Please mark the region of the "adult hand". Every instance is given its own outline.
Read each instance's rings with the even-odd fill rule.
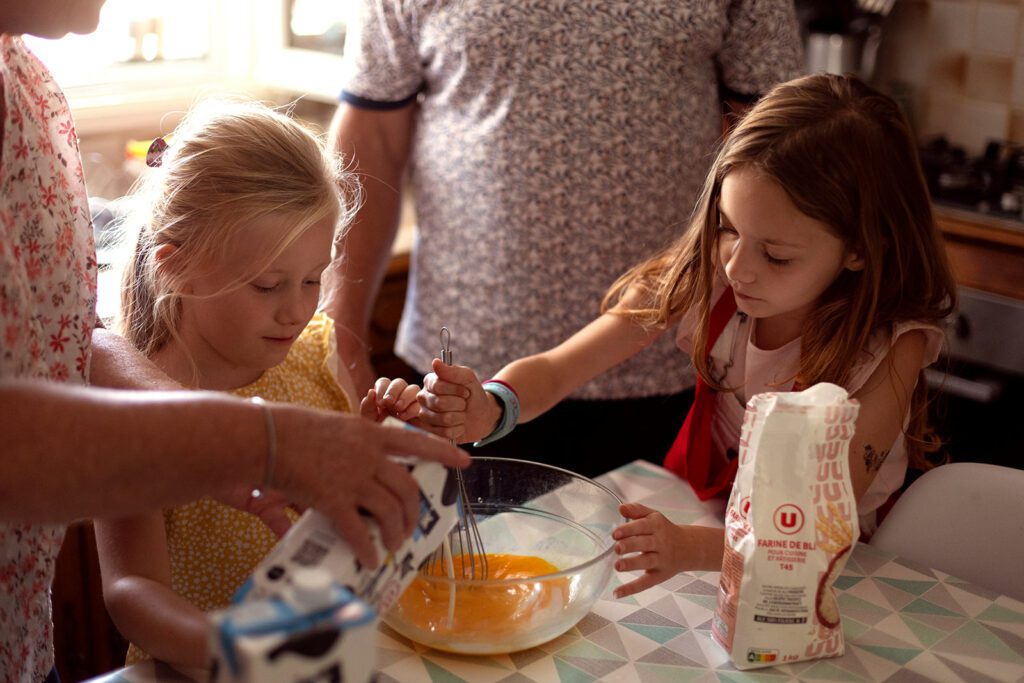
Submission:
[[[352,547],[360,562],[372,568],[378,566],[367,523],[367,514],[378,523],[385,548],[393,551],[412,533],[419,515],[419,487],[406,468],[387,456],[412,456],[454,467],[466,467],[471,462],[468,454],[440,439],[420,431],[379,425],[358,416],[303,409],[290,405],[274,404],[272,408],[278,435],[278,460],[273,473],[274,486],[299,503],[312,507],[332,519],[338,532]]]
[[[500,411],[494,398],[484,390],[475,373],[467,366],[445,365],[439,358],[432,361],[433,372],[424,376],[424,388],[419,392],[418,399],[421,409],[418,421],[423,427],[439,435],[462,443],[481,439],[493,431],[500,416]]]
[[[647,589],[673,576],[680,571],[692,568],[687,561],[687,547],[684,528],[671,522],[661,513],[641,504],[629,503],[620,506],[620,513],[630,521],[616,528],[612,535],[615,542],[614,550],[620,557],[615,564],[616,571],[628,571],[643,570],[644,574],[638,578],[616,588],[614,594],[616,598],[622,598]]]

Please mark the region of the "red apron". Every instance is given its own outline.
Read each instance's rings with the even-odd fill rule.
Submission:
[[[696,380],[694,402],[674,442],[664,460],[664,466],[688,482],[700,500],[707,500],[730,489],[737,470],[737,457],[728,461],[723,454],[715,453],[712,446],[711,429],[717,393],[698,376]],[[724,292],[711,312],[709,333],[705,353],[709,356],[717,340],[737,309],[735,298],[730,287]]]

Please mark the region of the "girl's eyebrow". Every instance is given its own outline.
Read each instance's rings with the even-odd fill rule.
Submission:
[[[761,239],[760,242],[767,245],[781,247],[796,248],[800,248],[804,245],[801,244],[772,239]],[[719,205],[717,210],[720,224],[724,222],[726,224],[730,227],[734,227],[731,221]]]

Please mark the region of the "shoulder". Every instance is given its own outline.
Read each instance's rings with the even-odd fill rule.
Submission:
[[[681,316],[676,329],[676,345],[685,353],[690,354],[693,350],[693,341],[698,322],[699,311],[690,309]],[[710,303],[711,310],[714,311],[728,287],[724,280],[720,277],[716,277],[714,281]]]
[[[894,374],[901,378],[913,381],[919,372],[935,362],[941,352],[944,340],[944,334],[942,328],[933,323],[922,321],[902,321],[881,328],[873,334],[862,356],[862,360],[853,373],[847,389],[852,393],[856,392],[864,386],[872,376],[880,373],[889,375]]]
[[[875,332],[869,343],[868,355],[873,358],[888,355],[895,359],[902,360],[908,358],[916,359],[918,364],[917,369],[923,369],[936,361],[941,352],[945,336],[942,328],[933,323],[921,321],[900,321]]]

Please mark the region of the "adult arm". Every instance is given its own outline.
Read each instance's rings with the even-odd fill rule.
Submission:
[[[175,505],[207,495],[235,499],[239,489],[262,484],[267,466],[268,433],[262,407],[214,392],[132,392],[70,387],[42,381],[0,381],[0,439],[4,445],[4,457],[0,458],[0,519],[40,522],[65,521],[81,517],[122,516]],[[418,507],[418,486],[405,469],[386,455],[412,455],[454,466],[467,466],[469,457],[430,435],[376,425],[359,417],[269,403],[276,430],[277,457],[272,472],[271,486],[301,505],[314,507],[329,517],[363,563],[376,567],[377,560],[360,507],[379,521],[386,547],[396,548],[414,526]]]
[[[352,375],[357,396],[364,396],[376,378],[370,361],[368,342],[370,318],[389,260],[400,217],[403,175],[409,158],[414,121],[418,105],[414,101],[397,109],[379,110],[341,104],[331,125],[332,147],[343,155],[347,163],[353,165],[361,181],[363,190],[362,204],[353,223],[343,238],[331,268],[326,303],[326,311],[335,320],[339,355]]]
[[[92,356],[89,381],[93,386],[124,389],[163,390],[175,390],[184,388],[169,377],[125,338],[101,326],[97,326],[93,331],[92,340]]]

